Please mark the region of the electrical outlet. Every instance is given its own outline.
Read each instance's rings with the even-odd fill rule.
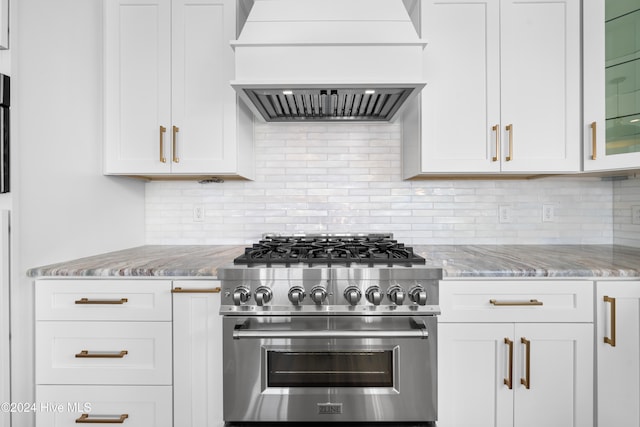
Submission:
[[[640,205],[636,205],[631,207],[632,223],[632,224],[636,224],[640,225]]]
[[[499,216],[499,223],[511,223],[512,221],[512,211],[511,206],[505,205],[500,205],[498,214]]]
[[[204,221],[205,213],[204,207],[200,205],[195,205],[193,209],[193,221],[196,222],[202,222]]]
[[[555,220],[555,206],[550,204],[543,204],[542,209],[542,221],[545,222],[554,222]]]

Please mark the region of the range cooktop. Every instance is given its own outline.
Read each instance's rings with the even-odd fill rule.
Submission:
[[[343,235],[293,235],[289,236],[273,235],[265,235],[262,240],[245,249],[245,253],[234,260],[234,264],[251,266],[264,265],[270,267],[275,265],[287,267],[304,263],[310,267],[321,266],[343,265],[348,267],[354,264],[360,266],[408,266],[425,264],[425,259],[415,253],[412,248],[396,241],[391,234],[376,234],[354,235],[347,234]]]

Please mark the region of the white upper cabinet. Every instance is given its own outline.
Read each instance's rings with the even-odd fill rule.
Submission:
[[[640,3],[636,0],[613,1],[593,0],[584,3],[583,49],[584,63],[584,171],[627,169],[640,169]]]
[[[244,107],[236,102],[236,94],[228,82],[234,78],[233,51],[228,43],[235,38],[236,21],[235,2],[231,0],[118,0],[105,2],[105,174],[148,175],[238,175],[251,178],[253,171],[252,142],[252,117]]]
[[[422,37],[428,41],[424,54],[424,72],[427,85],[420,97],[406,113],[404,124],[404,177],[409,178],[425,174],[541,173],[574,172],[580,169],[580,3],[575,0],[540,1],[482,0],[449,1],[423,0],[422,5]]]

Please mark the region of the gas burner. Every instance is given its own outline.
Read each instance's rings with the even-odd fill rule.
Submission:
[[[275,265],[283,265],[288,268],[295,264],[304,263],[310,267],[321,266],[344,265],[348,267],[354,264],[371,267],[385,265],[390,267],[397,265],[409,267],[413,265],[425,264],[425,259],[413,252],[413,248],[407,247],[393,239],[391,235],[371,234],[373,235],[340,235],[326,236],[322,235],[282,236],[266,236],[251,247],[245,249],[245,253],[234,260],[234,264],[240,264],[249,266],[264,265],[268,267]]]

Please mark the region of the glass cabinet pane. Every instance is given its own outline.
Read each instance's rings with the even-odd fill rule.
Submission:
[[[267,359],[267,383],[269,387],[393,387],[393,360],[392,351],[340,352],[303,352],[269,351]]]
[[[606,0],[605,46],[606,64],[605,74],[606,78],[606,155],[634,152],[640,152],[640,0]]]

